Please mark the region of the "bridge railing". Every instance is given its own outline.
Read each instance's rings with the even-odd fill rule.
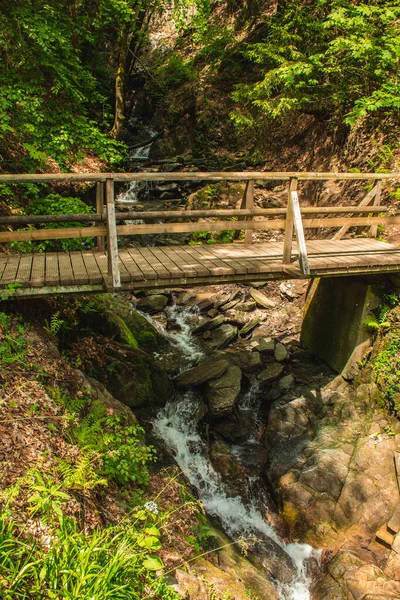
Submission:
[[[19,241],[61,239],[83,237],[97,237],[97,250],[107,252],[108,264],[108,285],[111,290],[121,287],[118,252],[118,236],[206,231],[217,232],[225,230],[245,231],[244,244],[251,244],[253,230],[284,230],[283,264],[288,265],[293,261],[293,239],[296,234],[298,259],[304,276],[310,275],[304,229],[339,228],[332,239],[339,239],[352,227],[369,227],[369,235],[376,238],[378,225],[400,224],[400,212],[389,212],[388,207],[380,204],[383,181],[400,179],[400,173],[371,173],[233,172],[173,172],[169,173],[23,174],[0,174],[0,183],[63,182],[94,182],[96,186],[96,212],[92,214],[0,216],[0,225],[17,226],[32,224],[54,224],[74,222],[91,224],[87,226],[0,232],[0,243]],[[202,181],[207,182],[230,181],[245,181],[246,185],[240,208],[230,209],[172,210],[117,212],[115,204],[115,183],[133,181]],[[299,204],[298,181],[323,181],[328,180],[343,180],[372,182],[373,186],[358,206],[313,206],[303,207]],[[254,193],[255,181],[288,181],[288,201],[286,207],[258,209],[254,207]],[[131,219],[148,221],[163,220],[168,222],[122,225],[118,223]],[[194,222],[193,219],[211,218],[219,220]],[[181,222],[170,222],[172,218]]]

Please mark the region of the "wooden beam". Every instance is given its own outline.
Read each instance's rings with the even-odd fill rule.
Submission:
[[[108,274],[109,280],[107,283],[107,287],[112,290],[115,290],[121,288],[121,280],[119,266],[118,246],[116,222],[115,217],[114,187],[114,183],[113,179],[107,179],[106,184],[107,226],[107,246],[108,268]]]
[[[294,220],[294,226],[296,233],[297,242],[299,254],[299,260],[302,272],[306,276],[310,276],[310,271],[308,261],[306,245],[299,203],[297,191],[291,191],[291,201],[292,209]]]
[[[101,215],[103,220],[105,216],[104,197],[104,184],[101,182],[96,182],[96,213]],[[96,240],[97,250],[103,252],[105,251],[105,239],[103,236],[99,236]]]
[[[95,226],[93,227],[77,227],[71,228],[49,229],[21,231],[16,231],[0,232],[0,243],[6,243],[14,241],[39,240],[62,239],[99,236],[108,234],[105,226]]]
[[[88,212],[83,214],[55,215],[20,215],[0,216],[0,225],[15,225],[15,226],[31,224],[65,223],[72,222],[101,222],[103,219],[101,215],[96,213],[92,214]]]
[[[292,201],[292,192],[297,190],[298,179],[294,178],[290,180],[289,186],[288,199],[286,221],[284,244],[283,255],[283,264],[290,264],[291,260],[293,238],[294,226],[294,219]]]
[[[242,230],[246,228],[253,230],[257,230],[270,229],[275,230],[284,229],[285,225],[285,220],[281,219],[267,220],[262,220],[250,222],[244,221],[209,221],[181,223],[161,223],[151,224],[123,225],[117,226],[117,231],[118,235],[135,235],[164,233],[169,234],[185,232],[210,231],[217,232],[228,230]]]
[[[269,172],[246,171],[242,172],[174,172],[168,173],[164,172],[116,173],[60,173],[22,174],[0,174],[0,183],[16,183],[60,181],[67,182],[106,182],[108,178],[119,182],[142,181],[244,181],[249,180],[272,181],[288,181],[294,178],[301,180],[376,180],[376,173],[305,172]],[[378,176],[383,180],[400,179],[400,173],[383,173]]]
[[[349,228],[355,226],[360,226],[369,227],[373,225],[395,225],[400,224],[400,216],[385,216],[379,217],[354,217],[350,218],[346,217],[325,219],[324,218],[308,219],[303,219],[303,227],[308,229],[311,228],[316,228],[345,227]],[[330,238],[334,240],[339,238]]]
[[[382,180],[378,179],[375,186],[376,192],[373,201],[373,205],[374,207],[380,204],[381,198],[382,184]],[[374,225],[370,227],[369,236],[370,237],[372,237],[376,238],[377,236],[378,225]]]
[[[249,180],[246,185],[245,194],[245,209],[249,210],[253,209],[254,205],[254,180]],[[252,244],[252,229],[245,229],[245,238],[244,240],[245,244]]]

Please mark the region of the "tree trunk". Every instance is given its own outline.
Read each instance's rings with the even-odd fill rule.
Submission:
[[[126,66],[128,49],[129,27],[127,26],[120,32],[119,45],[119,54],[117,70],[115,82],[115,113],[114,124],[111,132],[111,136],[118,140],[122,137],[124,130],[125,110],[125,84]]]

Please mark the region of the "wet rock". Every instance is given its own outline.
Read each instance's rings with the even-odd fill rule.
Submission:
[[[158,295],[154,294],[140,298],[136,305],[137,309],[147,313],[151,315],[156,314],[164,310],[168,303],[168,298],[163,295]]]
[[[229,324],[225,324],[217,328],[212,331],[212,340],[208,344],[208,348],[212,350],[216,350],[225,348],[232,341],[237,337],[238,329],[234,326]]]
[[[279,377],[283,370],[283,366],[280,363],[274,362],[271,363],[257,375],[257,379],[261,385],[264,385],[272,381],[273,381]]]
[[[276,302],[270,299],[264,294],[258,290],[251,288],[250,293],[253,298],[257,304],[263,308],[269,309],[270,308],[275,308],[276,306]]]
[[[232,363],[241,368],[242,371],[246,373],[253,372],[261,364],[261,360],[260,353],[256,351],[250,351],[238,348],[231,348],[219,353],[219,354],[226,358]]]
[[[217,309],[212,308],[207,312],[207,316],[211,318],[215,318],[219,313]]]
[[[224,315],[219,315],[212,319],[208,319],[204,321],[198,326],[193,330],[193,334],[201,334],[205,332],[216,328],[220,326],[225,322],[225,318]]]
[[[254,337],[251,342],[250,344],[251,348],[258,351],[262,353],[267,352],[273,352],[275,348],[275,343],[272,339],[271,337]]]
[[[182,373],[175,378],[174,383],[179,388],[188,388],[201,385],[208,381],[222,376],[229,366],[229,362],[224,358],[216,359],[213,357],[197,366]]]
[[[281,378],[277,381],[272,384],[266,391],[265,395],[266,399],[270,402],[274,402],[275,401],[287,393],[294,384],[294,377],[290,374]]]
[[[249,555],[249,559],[256,564],[260,565],[269,576],[283,584],[289,584],[295,579],[297,572],[295,567],[290,557],[281,546],[277,544],[274,540],[263,535],[262,538],[262,542],[257,543],[254,550],[252,550],[256,555]],[[256,537],[260,537],[259,532]]]
[[[214,468],[220,475],[231,495],[233,496],[242,495],[246,487],[246,472],[238,459],[233,454],[230,446],[225,442],[221,440],[217,440],[212,443],[209,454],[211,462]]]
[[[258,325],[260,321],[260,316],[256,315],[249,320],[240,330],[239,335],[240,333],[240,337],[243,337],[249,333]]]
[[[218,423],[212,425],[212,429],[226,440],[230,442],[238,443],[247,440],[251,433],[253,426],[253,415],[252,411],[245,409],[241,409],[239,408],[226,419]]]
[[[275,347],[274,353],[275,359],[279,362],[281,362],[285,360],[289,357],[289,354],[285,346],[281,343],[277,343]]]
[[[229,365],[223,375],[218,378],[207,382],[205,389],[205,396],[208,403],[210,416],[217,417],[228,415],[233,411],[236,400],[240,392],[241,386],[242,373],[240,368],[234,365]]]

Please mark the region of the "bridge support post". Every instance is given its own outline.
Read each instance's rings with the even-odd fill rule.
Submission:
[[[106,191],[107,213],[107,244],[108,266],[108,278],[107,287],[111,290],[113,290],[121,288],[121,282],[119,266],[118,246],[115,211],[114,192],[114,180],[110,178],[106,180]]]
[[[244,208],[248,209],[252,209],[254,206],[254,180],[249,180],[247,183],[244,196]],[[252,230],[247,229],[245,232],[245,244],[252,244],[252,234],[253,234]]]
[[[381,198],[382,180],[380,179],[376,181],[375,187],[376,191],[372,205],[375,206],[379,206],[380,204]],[[376,225],[371,225],[369,233],[369,237],[373,237],[376,238],[377,236],[378,226]]]
[[[283,255],[283,264],[290,264],[291,260],[293,239],[294,227],[294,218],[292,206],[292,202],[291,195],[293,191],[297,191],[297,186],[298,182],[297,178],[291,178],[289,182],[289,189],[286,219],[285,233]]]
[[[103,216],[105,215],[104,198],[104,186],[103,182],[96,182],[96,213],[100,214]],[[97,237],[96,242],[97,249],[100,253],[105,251],[105,237]]]

